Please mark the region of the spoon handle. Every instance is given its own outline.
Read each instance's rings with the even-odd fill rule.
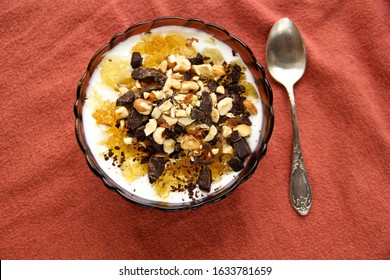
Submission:
[[[312,203],[312,193],[302,155],[299,136],[297,119],[295,105],[294,93],[292,88],[287,89],[291,105],[292,118],[293,126],[293,148],[292,161],[290,183],[290,199],[293,206],[298,213],[303,216],[307,215],[311,207]]]

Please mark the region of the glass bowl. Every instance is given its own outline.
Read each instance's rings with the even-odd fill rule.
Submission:
[[[244,42],[230,34],[223,28],[215,24],[205,22],[199,19],[191,18],[189,19],[177,17],[163,17],[147,22],[141,22],[133,25],[123,32],[117,34],[105,45],[97,51],[90,61],[86,71],[83,75],[78,84],[77,91],[77,99],[74,105],[74,111],[76,119],[75,124],[76,135],[79,145],[84,153],[89,166],[94,173],[101,178],[107,187],[116,191],[128,200],[139,205],[153,207],[158,209],[167,210],[195,209],[203,205],[220,200],[230,194],[253,174],[259,162],[264,156],[272,133],[274,121],[274,117],[272,105],[273,96],[271,87],[266,77],[263,66],[257,61],[253,53]],[[243,61],[247,65],[255,80],[255,85],[260,93],[260,97],[263,109],[263,122],[261,126],[260,137],[258,140],[256,148],[245,162],[243,168],[235,179],[217,191],[195,201],[179,203],[175,203],[160,201],[152,201],[136,195],[128,191],[118,184],[103,171],[92,154],[84,133],[82,109],[86,98],[86,91],[92,74],[104,57],[108,51],[131,36],[147,32],[154,28],[163,26],[177,26],[188,27],[200,30],[209,34],[231,47],[235,53],[238,53]]]

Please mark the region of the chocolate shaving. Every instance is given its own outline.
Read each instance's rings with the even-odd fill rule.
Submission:
[[[152,183],[156,182],[161,175],[163,174],[165,167],[165,161],[163,158],[159,158],[155,157],[149,160],[148,167],[148,174],[149,182]]]
[[[135,68],[133,69],[140,67],[142,64],[143,59],[139,52],[133,52],[132,55],[131,60],[131,64],[132,68]]]
[[[211,175],[211,171],[210,169],[206,167],[207,168],[202,169],[198,178],[197,183],[200,189],[207,192],[210,192],[211,184],[211,179],[212,181]]]

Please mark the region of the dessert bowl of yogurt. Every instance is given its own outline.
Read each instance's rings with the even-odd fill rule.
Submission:
[[[164,17],[148,22],[139,23],[116,35],[93,56],[77,87],[77,99],[74,106],[76,135],[90,168],[111,188],[127,199],[138,204],[166,210],[195,209],[205,204],[223,199],[252,175],[266,151],[273,127],[272,90],[266,77],[264,69],[247,46],[220,26],[199,20],[174,17]]]

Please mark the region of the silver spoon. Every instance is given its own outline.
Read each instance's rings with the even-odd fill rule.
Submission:
[[[293,22],[287,18],[282,18],[274,24],[271,30],[267,41],[266,52],[266,60],[269,71],[272,77],[286,88],[290,100],[293,126],[293,144],[292,165],[290,181],[290,199],[293,206],[300,215],[307,215],[312,205],[312,195],[310,186],[301,151],[300,144],[293,88],[294,84],[303,76],[306,68],[306,51],[303,40],[299,31]]]

